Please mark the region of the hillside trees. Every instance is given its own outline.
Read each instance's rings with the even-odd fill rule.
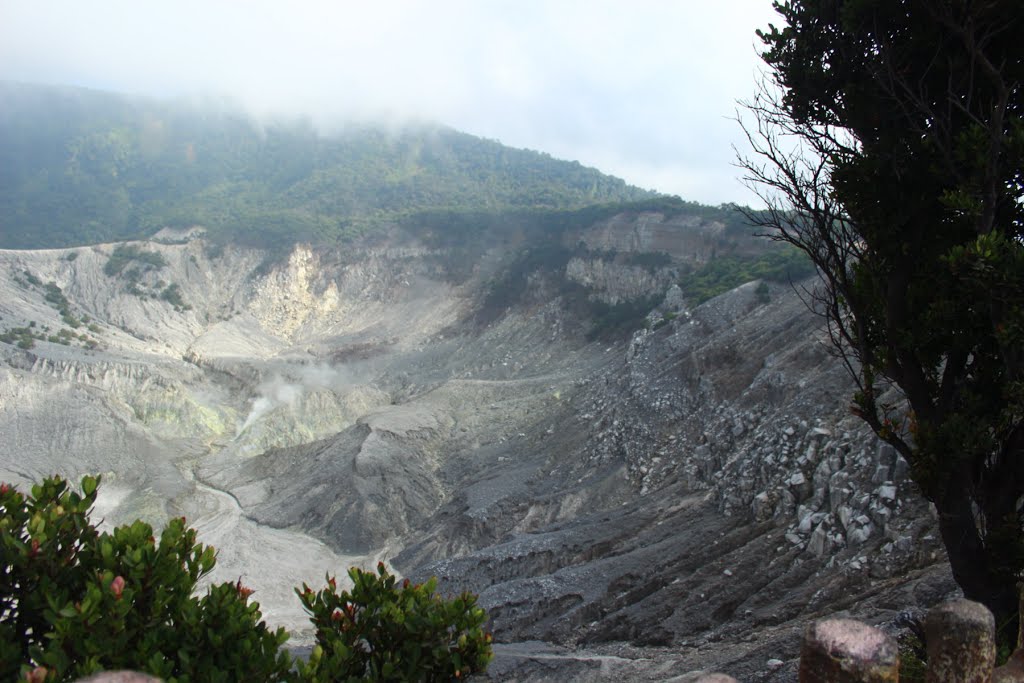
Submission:
[[[534,151],[514,149],[436,125],[413,125],[397,130],[352,125],[327,136],[302,121],[261,123],[230,109],[127,97],[81,89],[0,82],[0,247],[23,249],[78,245],[150,236],[162,228],[202,225],[211,239],[267,248],[285,247],[302,241],[328,246],[408,220],[422,212],[566,210],[602,204],[649,199],[653,194],[574,162],[560,161]]]
[[[940,529],[954,575],[966,596],[989,605],[1002,626],[1016,617],[1015,583],[1024,568],[1024,269],[1024,59],[1024,13],[1018,0],[785,0],[774,5],[786,24],[760,33],[769,74],[744,126],[754,152],[740,164],[770,210],[752,217],[768,233],[807,252],[824,281],[811,299],[827,320],[832,342],[858,384],[852,409],[909,461],[913,478],[938,511]],[[896,386],[904,400],[890,398]]]

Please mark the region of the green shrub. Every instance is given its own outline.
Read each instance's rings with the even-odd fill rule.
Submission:
[[[355,568],[349,569],[353,590],[337,593],[335,579],[328,577],[328,587],[315,593],[304,583],[302,590],[296,590],[317,631],[317,644],[309,660],[299,665],[300,678],[313,682],[374,680],[379,681],[449,681],[485,671],[492,656],[490,635],[483,630],[487,613],[476,605],[476,596],[466,592],[448,601],[435,594],[436,582],[433,578],[423,584],[411,584],[407,578],[397,587],[395,579],[380,562],[376,574]]]
[[[487,616],[470,593],[446,601],[435,595],[435,579],[421,585],[401,584],[379,564],[377,575],[352,568],[353,591],[338,593],[333,579],[317,594],[305,585],[297,592],[315,627],[317,645],[308,662],[294,662],[282,647],[288,638],[284,630],[270,631],[262,620],[258,603],[249,601],[250,590],[238,583],[213,584],[202,597],[194,595],[198,581],[215,567],[214,549],[196,543],[196,531],[186,527],[184,518],[171,519],[157,541],[151,526],[140,521],[101,534],[87,518],[96,498],[98,479],[85,476],[77,493],[62,478],[50,477],[24,495],[10,485],[0,483],[0,680],[70,681],[102,670],[131,669],[157,675],[169,683],[247,681],[325,682],[342,680],[447,681],[485,670],[491,656],[490,636],[481,629]]]
[[[38,335],[32,331],[33,323],[28,327],[19,327],[11,328],[0,334],[0,343],[16,344],[19,348],[26,349],[30,349],[34,347],[35,340],[44,338],[43,335]]]
[[[46,681],[69,681],[102,670],[126,668],[145,671],[171,682],[248,680],[275,681],[288,679],[291,660],[281,647],[288,637],[281,628],[272,633],[261,620],[258,603],[248,603],[249,591],[238,584],[215,585],[201,598],[192,595],[199,579],[214,568],[214,549],[197,544],[195,530],[186,528],[184,518],[172,519],[156,541],[151,526],[140,521],[100,535],[87,517],[95,501],[97,480],[89,477],[82,479],[82,494],[70,490],[66,481],[53,477],[32,488],[28,496],[5,484],[0,487],[0,651],[0,680],[12,680],[40,668],[47,670]]]
[[[104,268],[104,273],[111,277],[119,275],[132,262],[140,264],[145,269],[160,269],[167,265],[167,261],[160,253],[142,249],[136,245],[119,245],[111,254]]]
[[[770,302],[770,291],[766,282],[762,280],[757,286],[755,290],[755,297],[758,303],[762,304],[766,304]]]
[[[191,306],[184,301],[179,286],[175,283],[171,283],[160,293],[160,298],[168,302],[177,310],[190,310]]]

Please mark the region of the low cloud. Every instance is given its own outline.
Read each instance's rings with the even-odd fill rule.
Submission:
[[[719,177],[732,163],[731,144],[740,142],[736,125],[729,121],[736,100],[752,95],[758,59],[754,30],[775,19],[768,0],[731,0],[715,3],[679,3],[656,0],[521,3],[466,0],[398,0],[386,3],[181,1],[172,3],[142,3],[126,0],[87,3],[57,0],[30,4],[2,0],[4,21],[0,28],[0,79],[54,82],[165,96],[205,93],[233,98],[260,116],[303,115],[326,128],[344,119],[381,120],[429,119],[515,146],[533,148],[599,168],[638,185],[710,203],[740,199],[740,185],[716,190],[690,180],[703,174]]]

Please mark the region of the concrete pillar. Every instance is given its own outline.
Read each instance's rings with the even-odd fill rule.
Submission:
[[[995,661],[995,627],[993,614],[983,604],[963,599],[957,599],[942,604],[930,610],[925,620],[924,628],[928,659],[927,683],[990,683]]]
[[[894,639],[874,627],[848,619],[830,619],[815,622],[809,625],[805,633],[801,651],[799,674],[799,683],[897,683],[899,674],[898,647]]]

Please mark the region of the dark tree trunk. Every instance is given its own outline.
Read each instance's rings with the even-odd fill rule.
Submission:
[[[998,631],[1015,636],[1017,630],[1017,614],[1019,603],[1015,579],[997,570],[1000,563],[1002,551],[1009,550],[994,544],[986,544],[981,537],[975,521],[972,503],[961,485],[952,482],[945,496],[935,501],[939,516],[939,527],[948,556],[954,578],[963,591],[966,598],[985,604],[993,613]]]

